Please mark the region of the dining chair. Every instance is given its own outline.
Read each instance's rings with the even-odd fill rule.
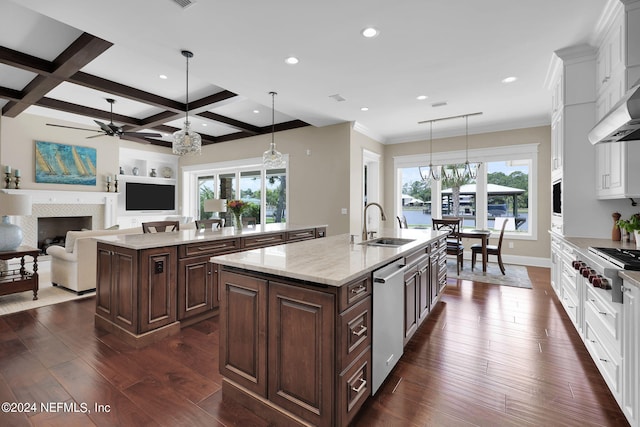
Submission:
[[[447,254],[456,256],[457,275],[463,267],[463,259],[464,247],[461,240],[460,231],[462,223],[462,218],[456,217],[448,217],[446,218],[432,218],[432,226],[434,230],[447,231],[449,232],[447,239]]]
[[[218,219],[207,219],[197,220],[195,221],[196,229],[203,229],[220,228],[224,227],[224,224],[225,220],[220,218]]]
[[[243,229],[244,228],[251,226],[255,226],[254,227],[257,225],[257,221],[255,217],[241,217]]]
[[[170,231],[179,231],[179,221],[157,221],[153,222],[146,222],[142,223],[143,233],[154,233]]]
[[[400,215],[402,216],[397,216],[397,218],[399,225],[400,229],[408,229],[407,219],[406,219],[405,215]]]
[[[487,255],[496,255],[498,260],[499,267],[503,275],[506,275],[505,270],[502,259],[501,253],[501,249],[505,230],[510,221],[503,221],[497,245],[487,245]],[[473,270],[475,263],[477,254],[482,252],[482,244],[474,244],[471,246],[472,256],[471,264]],[[496,222],[498,219],[496,217]]]

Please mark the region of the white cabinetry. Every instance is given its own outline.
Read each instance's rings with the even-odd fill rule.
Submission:
[[[598,199],[628,198],[626,197],[640,197],[640,144],[634,141],[630,142],[623,141],[612,143],[601,143],[596,145],[597,160],[596,167],[596,186]]]
[[[625,286],[623,281],[623,316],[624,320],[623,331],[623,378],[622,409],[631,425],[636,427],[640,426],[640,420],[637,413],[640,409],[640,288],[636,286],[628,284]]]
[[[597,84],[596,122],[601,120],[610,110],[615,103],[619,101],[640,76],[640,1],[624,0],[620,3],[611,3],[614,7],[608,12],[609,22],[604,24],[600,40],[598,44],[596,86]],[[640,148],[637,143],[620,142],[609,144],[597,144],[596,179],[596,191],[598,199],[615,199],[633,197],[640,197],[640,171]]]
[[[603,214],[602,209],[593,206],[597,200],[593,194],[593,171],[595,163],[595,148],[587,141],[587,134],[595,123],[596,75],[596,48],[586,45],[579,45],[556,51],[551,66],[547,86],[552,93],[551,144],[551,166],[552,184],[561,181],[562,192],[561,197],[562,215],[553,215],[553,229],[564,235],[583,235],[585,230],[593,231],[595,237],[597,232],[591,225],[599,222]],[[572,221],[564,221],[563,218],[570,218]]]

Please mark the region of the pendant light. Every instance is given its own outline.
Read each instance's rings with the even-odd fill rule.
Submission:
[[[430,154],[429,161],[429,173],[425,176],[420,166],[419,171],[423,181],[428,182],[431,180],[438,181],[441,179],[440,172],[433,166],[432,161],[432,133],[433,121],[429,121],[430,128],[429,139]]]
[[[478,171],[482,163],[477,163],[472,166],[469,162],[468,157],[468,119],[469,115],[465,115],[465,133],[466,151],[466,155],[464,169],[464,173],[467,178],[474,180],[477,178]]]
[[[268,93],[272,96],[272,129],[270,146],[268,150],[264,152],[263,157],[263,163],[264,167],[269,169],[280,168],[284,167],[285,165],[282,154],[276,150],[275,139],[275,115],[274,100],[277,93],[272,91]]]
[[[181,52],[186,59],[186,101],[185,105],[186,109],[185,120],[183,129],[174,133],[173,138],[172,150],[174,154],[180,155],[197,154],[201,154],[201,136],[190,128],[190,123],[188,119],[188,110],[189,88],[188,84],[189,80],[189,58],[193,58],[193,54],[191,51],[183,50]]]

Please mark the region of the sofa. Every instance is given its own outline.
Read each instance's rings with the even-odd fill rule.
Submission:
[[[79,295],[94,291],[96,287],[97,261],[97,241],[95,237],[118,234],[142,234],[142,227],[134,227],[136,228],[98,230],[68,231],[66,235],[65,246],[49,246],[45,252],[51,256],[51,280],[54,286],[60,286],[75,292]]]

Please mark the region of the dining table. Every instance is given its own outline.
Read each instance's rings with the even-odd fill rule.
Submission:
[[[487,260],[488,256],[487,251],[487,247],[491,233],[491,230],[473,229],[461,229],[459,233],[460,237],[464,238],[475,239],[480,239],[482,247],[482,268],[483,272],[487,272]]]

